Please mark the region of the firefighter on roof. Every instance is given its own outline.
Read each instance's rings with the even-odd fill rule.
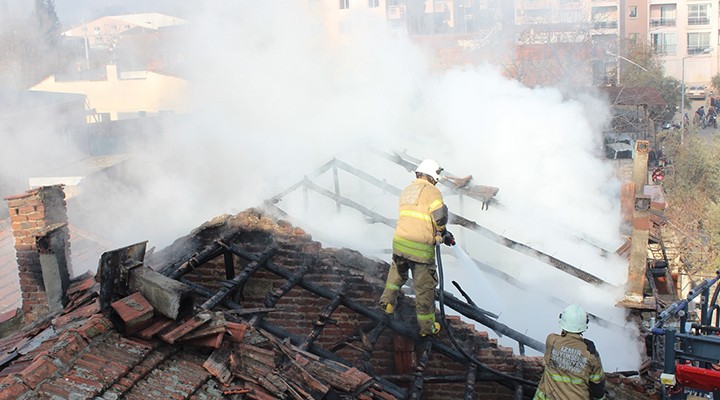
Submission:
[[[440,192],[435,186],[439,180],[442,169],[435,160],[423,160],[415,170],[416,180],[402,191],[399,201],[399,216],[393,240],[393,252],[392,261],[385,288],[380,300],[380,306],[388,315],[393,313],[397,303],[397,297],[402,286],[408,280],[408,271],[412,271],[416,300],[417,318],[421,337],[440,332],[440,325],[435,319],[435,289],[438,283],[435,261],[435,245],[441,243],[451,246],[455,244],[453,235],[445,229],[448,219],[448,211]]]
[[[583,338],[582,333],[588,328],[588,317],[583,308],[573,303],[565,309],[560,316],[559,324],[562,330],[561,334],[550,333],[546,340],[546,349],[544,357],[545,368],[533,400],[564,400],[603,399],[605,392],[605,380],[601,360],[593,342]]]

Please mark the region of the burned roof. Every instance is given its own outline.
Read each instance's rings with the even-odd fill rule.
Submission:
[[[486,396],[497,398],[530,397],[542,369],[542,358],[524,356],[524,346],[543,352],[545,345],[494,320],[488,312],[478,308],[464,292],[467,303],[445,291],[441,307],[443,318],[445,305],[461,316],[447,316],[445,333],[436,338],[419,338],[413,302],[401,295],[397,311],[390,318],[376,307],[389,265],[348,249],[324,248],[300,227],[278,218],[286,214],[274,206],[284,194],[280,194],[261,209],[250,209],[236,215],[222,215],[204,224],[160,252],[146,251],[144,241],[102,254],[97,275],[78,278],[67,291],[65,307],[0,341],[0,393],[20,398],[59,398],[70,393],[77,397],[132,398],[160,385],[180,398],[222,398],[233,395],[248,398],[418,398],[437,399]],[[466,218],[453,214],[453,222],[514,248],[540,255],[537,251],[488,230]],[[305,180],[289,190],[304,186],[360,211],[377,222],[392,225],[393,221]],[[453,179],[452,187],[485,204],[498,189],[468,185],[469,177]],[[475,321],[519,343],[519,356],[476,328]],[[322,168],[342,168],[394,194],[397,189],[336,160]],[[591,284],[598,279],[548,255],[549,264]],[[11,198],[11,214],[39,213],[39,209]],[[387,158],[409,170],[415,169],[406,159],[395,153]],[[41,189],[21,196],[31,202],[48,198]],[[187,387],[186,373],[202,379]],[[593,315],[592,320],[601,325],[613,324]],[[617,395],[613,398],[637,398],[637,394]],[[124,351],[141,354],[135,358],[123,355]],[[175,363],[188,368],[173,371]],[[58,189],[46,188],[49,195]],[[340,383],[335,375],[345,377]]]
[[[374,305],[383,287],[384,262],[369,260],[353,250],[324,248],[301,229],[254,208],[233,216],[221,216],[201,226],[162,251],[142,258],[141,265],[115,255],[144,247],[142,243],[102,255],[97,276],[88,274],[75,280],[68,291],[68,303],[62,311],[0,341],[0,398],[94,398],[145,398],[150,394],[157,398],[226,398],[235,394],[258,399],[287,398],[404,398],[412,393],[432,399],[467,390],[510,394],[517,388],[525,388],[526,396],[532,393],[532,385],[542,369],[539,357],[519,357],[456,317],[449,319],[464,344],[483,359],[516,370],[519,379],[486,366],[480,368],[468,363],[444,340],[420,341],[414,322],[414,303],[401,296],[397,318],[389,318]],[[150,303],[155,291],[132,282],[143,274],[156,274],[183,284],[199,301],[172,319],[158,311],[164,306]],[[418,361],[432,379],[411,375],[413,347],[429,358]],[[124,269],[129,284],[102,281],[111,265]],[[485,383],[472,389],[465,388],[466,379]],[[112,290],[107,307],[102,303],[108,290]]]

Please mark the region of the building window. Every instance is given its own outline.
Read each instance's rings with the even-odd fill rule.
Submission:
[[[340,22],[338,26],[339,32],[342,34],[348,34],[352,33],[352,27],[350,23],[348,22]]]
[[[710,48],[710,32],[701,32],[697,33],[687,33],[687,41],[688,45],[687,52],[689,54],[697,54],[701,53]]]
[[[616,6],[600,6],[598,7],[592,7],[592,19],[593,25],[595,29],[614,29],[618,27],[618,12]]]
[[[709,4],[689,4],[688,7],[688,25],[709,25],[710,21],[708,13]]]
[[[368,4],[370,8],[375,8],[379,7],[379,0],[368,0]]]
[[[674,4],[672,5],[663,5],[657,6],[651,5],[650,12],[650,27],[671,26],[676,26],[676,8]]]
[[[340,9],[349,9],[349,1],[351,0],[339,0],[339,3]]]
[[[653,50],[656,54],[667,55],[676,54],[677,48],[675,33],[653,33],[651,36],[651,45]]]
[[[100,33],[100,27],[97,27],[97,26],[93,28],[95,33],[98,34]]]
[[[637,18],[638,16],[638,6],[629,6],[629,11],[628,16],[631,18]]]
[[[628,41],[629,43],[634,45],[639,43],[639,33],[629,33],[628,36]]]

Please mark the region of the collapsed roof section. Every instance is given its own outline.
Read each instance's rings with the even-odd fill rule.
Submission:
[[[71,393],[86,398],[139,398],[152,391],[153,395],[180,398],[226,398],[235,394],[258,399],[289,398],[426,398],[473,398],[481,394],[513,399],[531,396],[542,368],[539,358],[513,356],[511,349],[499,347],[496,342],[455,317],[449,320],[461,341],[482,363],[471,363],[444,339],[420,341],[414,322],[414,303],[401,296],[397,317],[389,318],[376,307],[387,264],[367,259],[352,250],[323,248],[300,229],[253,209],[234,216],[221,216],[200,227],[162,251],[145,256],[145,242],[103,254],[96,277],[85,276],[71,283],[65,308],[51,319],[45,318],[0,342],[4,355],[0,361],[0,398],[66,398]],[[472,306],[457,300],[447,303],[473,310]]]
[[[300,181],[265,202],[265,206],[276,208],[281,215],[287,215],[281,208],[281,202],[295,191],[302,190],[306,203],[309,191],[336,202],[338,211],[352,209],[364,215],[370,223],[381,224],[394,229],[396,220],[375,211],[373,205],[363,204],[360,198],[344,196],[341,192],[342,183],[340,171],[348,174],[395,197],[399,196],[402,189],[388,183],[384,177],[376,177],[339,159],[332,159]],[[526,255],[544,263],[571,277],[592,285],[613,289],[617,286],[603,279],[554,256],[492,231],[471,219],[451,210],[448,225],[460,225],[470,232],[507,248]],[[500,189],[496,187],[474,184],[472,175],[461,176],[444,170],[439,184],[451,191],[444,196],[457,196],[462,205],[464,198],[479,203],[481,210],[487,210],[491,205],[502,207],[496,196]],[[421,160],[403,152],[387,152],[371,148],[373,155],[388,163],[387,171],[393,164],[409,172],[413,172]],[[528,290],[530,286],[497,267],[471,259],[484,273],[490,274],[522,290]],[[591,320],[601,326],[619,331],[624,331],[625,327],[589,312]],[[329,174],[332,174],[332,190],[328,190],[319,182]],[[566,302],[552,293],[547,293],[547,299],[561,306]],[[597,247],[597,251],[604,255],[610,254],[607,250]],[[389,253],[389,248],[383,252]]]

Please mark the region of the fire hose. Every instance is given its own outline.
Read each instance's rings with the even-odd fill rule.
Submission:
[[[438,244],[435,249],[438,269],[439,291],[439,302],[442,324],[446,328],[449,339],[457,350],[471,363],[483,370],[496,375],[502,378],[535,388],[537,387],[537,383],[513,376],[494,369],[484,364],[478,360],[471,354],[461,347],[454,336],[450,325],[447,321],[446,317],[444,299],[444,281],[440,245]]]

